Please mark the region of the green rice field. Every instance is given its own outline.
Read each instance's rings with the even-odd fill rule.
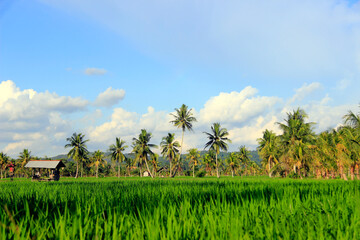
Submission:
[[[360,239],[360,181],[347,182],[339,180],[299,180],[256,178],[210,178],[194,179],[189,177],[170,179],[111,178],[101,179],[88,178],[80,179],[62,179],[58,182],[32,182],[28,180],[8,182],[0,181],[0,239],[206,239]]]

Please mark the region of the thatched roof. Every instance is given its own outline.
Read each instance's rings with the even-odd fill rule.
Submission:
[[[54,169],[62,167],[65,167],[65,164],[60,160],[31,160],[24,166],[27,168],[41,168]]]

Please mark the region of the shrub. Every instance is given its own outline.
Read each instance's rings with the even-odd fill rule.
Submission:
[[[191,176],[192,175],[192,171],[188,170],[186,170],[185,172],[184,170],[184,175],[187,176]]]
[[[206,175],[206,171],[200,171],[196,173],[196,177],[204,177]]]

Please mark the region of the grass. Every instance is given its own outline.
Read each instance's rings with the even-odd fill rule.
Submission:
[[[313,180],[297,180],[254,178],[209,178],[195,179],[191,178],[159,179],[137,178],[107,178],[62,179],[58,182],[32,182],[28,181],[0,182],[0,239],[7,239],[360,239],[360,182],[345,182],[338,180],[321,181]]]

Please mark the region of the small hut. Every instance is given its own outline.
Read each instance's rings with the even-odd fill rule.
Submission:
[[[60,177],[59,171],[61,167],[65,167],[65,164],[60,160],[30,160],[25,166],[25,168],[29,168],[33,169],[32,179],[35,180],[41,180],[40,168],[41,169],[50,169],[49,178],[45,180],[53,181],[57,181],[61,178]]]

